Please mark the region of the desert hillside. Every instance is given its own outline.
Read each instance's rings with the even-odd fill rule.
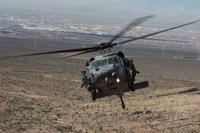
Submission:
[[[0,132],[10,133],[14,132],[35,133],[46,133],[91,132],[178,132],[191,132],[196,133],[200,132],[200,81],[199,61],[189,60],[172,60],[168,59],[164,60],[140,59],[135,59],[135,65],[141,74],[137,76],[137,82],[147,80],[149,81],[150,87],[142,90],[138,90],[134,92],[125,93],[124,98],[127,108],[123,110],[120,105],[120,99],[116,96],[112,96],[101,99],[94,102],[91,100],[90,95],[85,88],[81,88],[81,76],[80,72],[85,63],[85,59],[77,58],[61,58],[57,55],[51,56],[32,57],[4,60],[0,60]]]

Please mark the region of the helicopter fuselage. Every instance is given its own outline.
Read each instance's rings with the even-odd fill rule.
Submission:
[[[97,90],[98,91],[105,94],[114,94],[121,95],[125,86],[126,82],[126,74],[125,76],[126,71],[122,61],[117,55],[113,55],[115,56],[111,56],[105,57],[99,60],[94,60],[96,61],[91,62],[91,64],[97,61],[104,62],[104,64],[100,64],[103,65],[98,67],[99,68],[95,68],[91,70],[90,69],[90,74],[91,80],[94,85],[94,86]],[[113,60],[111,59],[116,59],[116,62],[109,62],[109,60]],[[105,63],[106,61],[108,63]]]
[[[100,94],[107,95],[115,95],[122,96],[124,92],[124,89],[129,88],[133,88],[134,80],[135,82],[135,77],[137,72],[132,61],[124,57],[124,54],[119,52],[120,53],[111,53],[98,56],[94,57],[96,58],[91,58],[90,62],[87,63],[87,67],[84,73],[83,78],[83,85],[90,91],[92,95],[92,99],[95,100],[96,95]]]

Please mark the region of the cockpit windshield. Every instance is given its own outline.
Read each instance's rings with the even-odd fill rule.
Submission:
[[[115,65],[115,66],[120,64],[119,60],[115,55],[114,57],[110,57],[102,59],[103,60],[98,60],[91,62],[90,67],[90,69],[95,69],[101,66],[111,65]]]
[[[96,61],[93,61],[90,66],[91,69],[95,69],[99,67],[100,65],[100,60]]]

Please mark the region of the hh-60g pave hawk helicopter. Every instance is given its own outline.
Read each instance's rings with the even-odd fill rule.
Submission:
[[[72,52],[77,52],[66,56],[67,57],[75,56],[88,53],[100,51],[100,55],[90,59],[86,64],[86,70],[82,71],[83,75],[82,80],[83,82],[82,87],[85,86],[91,94],[93,100],[103,97],[111,95],[116,95],[120,97],[121,101],[121,105],[124,110],[125,106],[122,96],[127,91],[133,91],[137,89],[144,88],[148,87],[148,81],[141,82],[141,83],[134,84],[136,74],[140,73],[136,69],[133,63],[133,60],[129,60],[129,59],[125,57],[124,53],[120,51],[115,53],[110,52],[111,48],[117,45],[120,45],[134,41],[147,38],[158,34],[172,30],[189,25],[195,23],[199,22],[200,20],[198,20],[181,25],[166,29],[149,34],[136,37],[123,41],[119,42],[115,42],[116,40],[127,32],[131,30],[132,28],[137,26],[149,19],[153,17],[153,15],[141,17],[135,19],[115,36],[111,38],[111,40],[105,43],[102,43],[98,45],[83,48],[69,49],[52,51],[32,53],[25,54],[12,56],[2,57],[0,59],[4,59],[29,56],[42,55],[61,53]]]

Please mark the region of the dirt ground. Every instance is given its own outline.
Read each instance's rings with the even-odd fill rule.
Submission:
[[[138,133],[149,132],[187,132],[196,133],[200,132],[200,70],[200,62],[193,60],[169,60],[135,59],[135,64],[141,74],[137,76],[137,81],[149,80],[150,87],[142,90],[138,90],[134,92],[125,93],[124,98],[127,108],[123,110],[120,105],[120,99],[116,96],[112,96],[101,99],[94,102],[91,100],[90,95],[85,88],[81,88],[81,81],[80,72],[84,66],[86,60],[78,58],[61,58],[57,55],[53,56],[45,56],[21,58],[0,61],[0,132],[10,133],[14,132],[33,133],[48,133],[89,132],[134,132]]]

